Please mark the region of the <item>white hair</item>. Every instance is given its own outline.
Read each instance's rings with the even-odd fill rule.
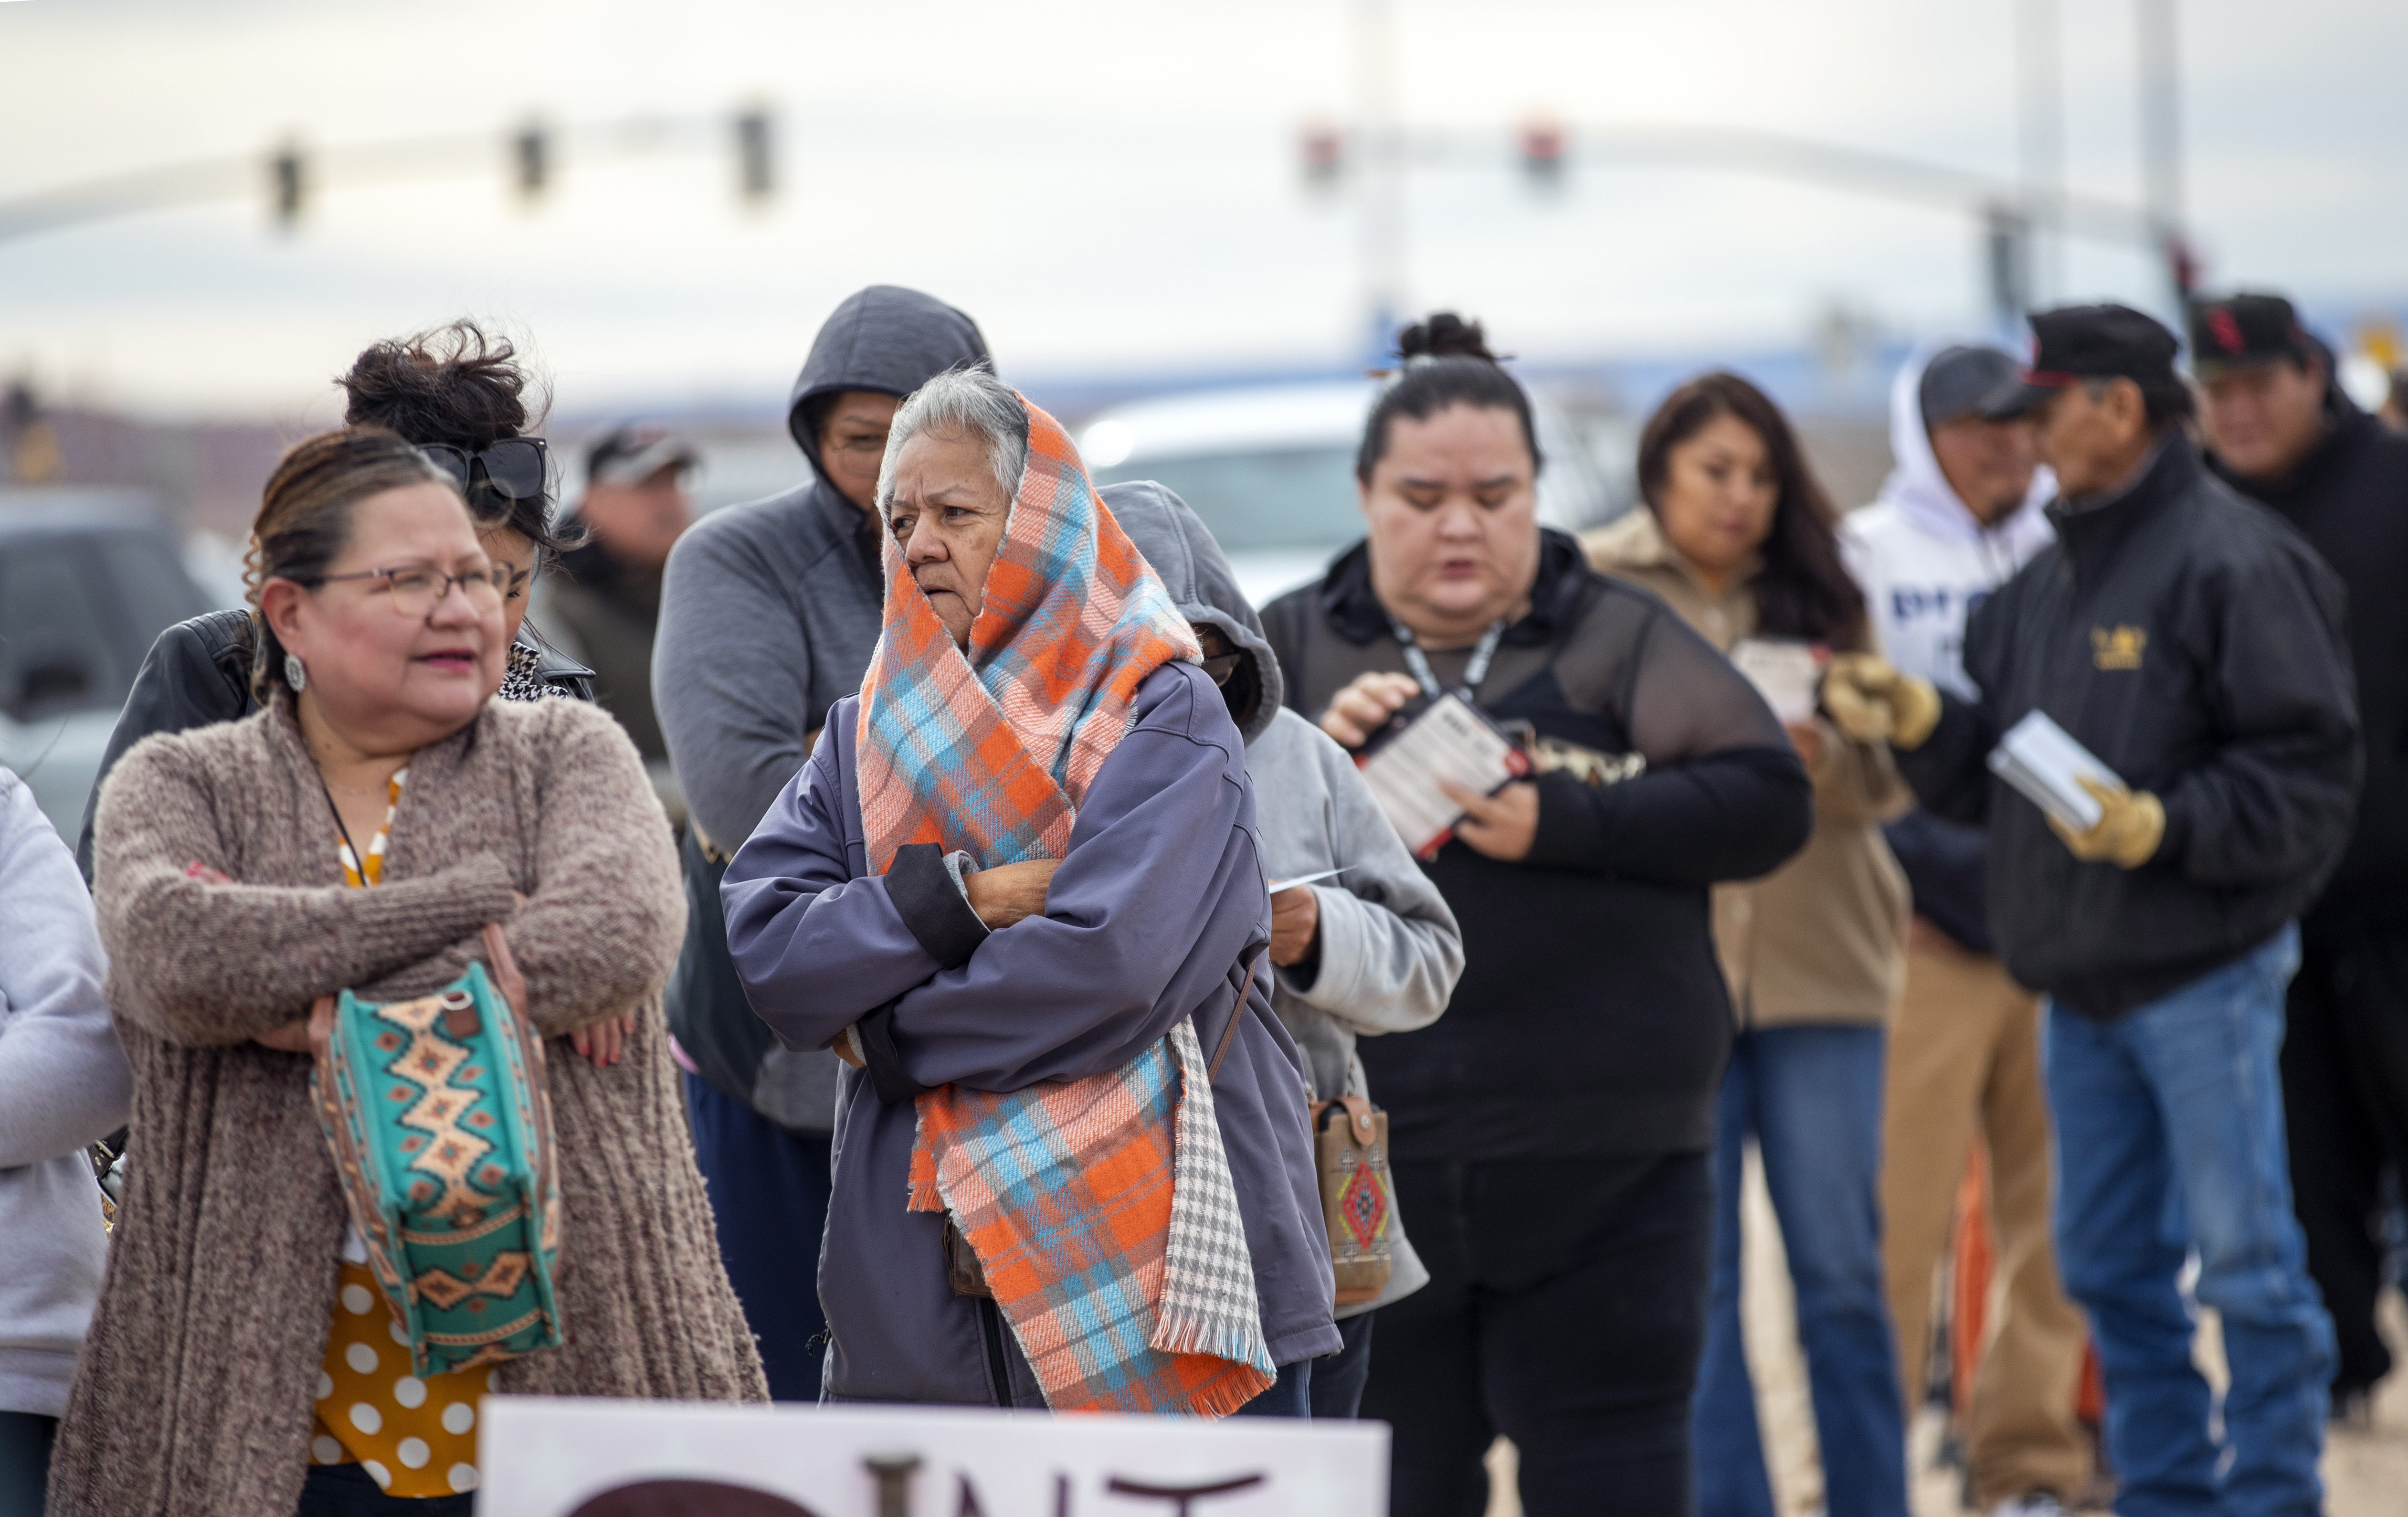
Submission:
[[[897,457],[906,444],[918,434],[930,431],[974,435],[985,438],[990,466],[1009,503],[1016,497],[1028,458],[1028,419],[1025,404],[987,368],[966,366],[941,372],[906,398],[893,418],[875,496],[882,518],[891,509]]]

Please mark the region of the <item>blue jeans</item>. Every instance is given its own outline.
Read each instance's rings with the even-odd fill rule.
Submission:
[[[2125,1517],[2320,1512],[2317,1464],[2335,1352],[2331,1324],[2304,1267],[2304,1238],[2292,1211],[2277,1061],[2285,1031],[2285,989],[2300,958],[2296,928],[2287,928],[2233,963],[2111,1021],[2094,1021],[2051,1002],[2047,1025],[2047,1080],[2058,1142],[2057,1238],[2067,1292],[2088,1312],[2104,1376],[2107,1448],[2121,1487],[2116,1509]],[[2231,1381],[2223,1410],[2224,1449],[2211,1436],[2211,1389],[2191,1364],[2193,1321],[2176,1281],[2191,1250],[2200,1256],[2197,1300],[2218,1310]]]
[[[1277,1377],[1274,1383],[1242,1405],[1229,1415],[1244,1417],[1270,1417],[1310,1420],[1312,1415],[1311,1395],[1312,1360],[1305,1359],[1277,1367]]]
[[[48,1472],[58,1420],[48,1415],[0,1410],[0,1513],[12,1517],[41,1517],[45,1505]]]
[[[1343,1344],[1339,1352],[1317,1360],[1311,1382],[1312,1416],[1320,1420],[1355,1420],[1369,1370],[1372,1332],[1378,1313],[1375,1309],[1341,1319],[1337,1324]]]
[[[1885,1036],[1881,1027],[1815,1025],[1766,1028],[1739,1035],[1719,1093],[1712,1294],[1705,1349],[1692,1410],[1699,1517],[1772,1517],[1774,1508],[1762,1450],[1742,1330],[1740,1202],[1744,1139],[1756,1136],[1795,1288],[1799,1336],[1807,1366],[1830,1511],[1856,1517],[1907,1517],[1901,1395],[1886,1305],[1878,1197]]]

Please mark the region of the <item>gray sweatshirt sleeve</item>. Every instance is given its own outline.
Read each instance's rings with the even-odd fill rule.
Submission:
[[[707,519],[679,539],[666,566],[652,669],[655,709],[692,817],[724,855],[741,846],[808,758],[811,654],[807,634],[767,562],[736,527],[739,518]]]
[[[1320,912],[1319,968],[1309,988],[1299,989],[1283,975],[1283,988],[1358,1034],[1402,1032],[1427,1025],[1440,1015],[1465,966],[1458,923],[1437,889],[1415,863],[1346,752],[1314,729],[1307,748],[1328,798],[1333,857],[1348,870],[1340,878],[1312,886]]]
[[[72,857],[18,777],[0,768],[0,1170],[63,1156],[122,1125],[129,1109],[132,1079],[102,992],[104,962],[90,899]]]

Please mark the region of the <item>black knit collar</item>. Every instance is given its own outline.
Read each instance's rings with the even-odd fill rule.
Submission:
[[[2184,494],[2200,476],[2202,468],[2198,450],[2177,424],[2171,427],[2157,447],[2155,455],[2135,479],[2119,489],[2074,505],[2063,496],[2049,506],[2046,513],[2057,531],[2076,581],[2086,581],[2099,573],[2137,526]]]

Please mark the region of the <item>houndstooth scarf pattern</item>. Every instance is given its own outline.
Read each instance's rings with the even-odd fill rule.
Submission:
[[[1166,1352],[1208,1354],[1274,1372],[1263,1335],[1254,1271],[1229,1167],[1219,1134],[1208,1065],[1191,1017],[1181,1019],[1168,1037],[1181,1074],[1182,1095],[1176,1115],[1173,1193],[1157,1323],[1150,1346]],[[1248,1014],[1241,999],[1232,1015]]]
[[[513,701],[532,701],[549,697],[571,698],[570,690],[548,682],[541,674],[542,659],[538,651],[523,644],[512,642],[507,650],[505,677],[497,692],[499,698]]]

